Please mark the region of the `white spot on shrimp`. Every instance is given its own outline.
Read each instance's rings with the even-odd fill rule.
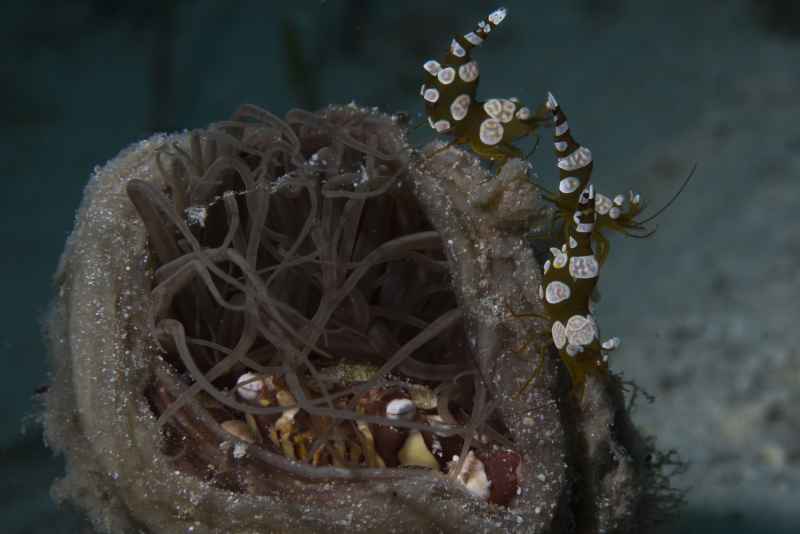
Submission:
[[[439,62],[434,60],[429,60],[424,63],[423,68],[429,73],[435,77],[441,70],[441,66]]]
[[[601,344],[602,348],[609,351],[614,350],[619,347],[621,342],[619,337],[612,337]]]
[[[483,41],[483,39],[475,33],[474,32],[470,32],[464,36],[467,41],[471,44],[475,46],[476,46],[480,45]]]
[[[555,149],[560,152],[564,152],[567,149],[568,145],[566,142],[560,141],[558,141],[554,143],[554,145]]]
[[[558,106],[557,100],[555,98],[551,92],[548,92],[547,97],[546,106],[549,110],[554,111]]]
[[[593,184],[589,184],[589,186],[583,190],[579,198],[579,204],[588,204],[594,197],[594,188]]]
[[[459,121],[463,119],[467,114],[471,100],[469,95],[463,93],[454,99],[450,106],[450,111],[452,116],[455,121]]]
[[[641,198],[639,193],[634,194],[633,191],[629,191],[630,198],[630,202],[634,204],[636,204],[640,203]]]
[[[571,154],[563,158],[559,158],[557,166],[561,169],[567,171],[574,171],[585,167],[592,162],[592,155],[590,150],[586,147],[580,147]]]
[[[595,205],[595,209],[598,214],[603,215],[609,212],[612,206],[612,202],[610,198],[602,194],[598,193],[596,196]]]
[[[574,248],[577,247],[578,244],[576,240],[571,236],[569,238],[569,244],[570,248]]]
[[[619,207],[613,206],[609,211],[609,217],[614,220],[619,218],[621,214],[621,211]]]
[[[437,120],[433,125],[433,127],[437,132],[442,133],[448,131],[451,127],[450,122],[446,120]]]
[[[559,321],[555,321],[552,326],[551,331],[553,341],[557,349],[560,350],[563,348],[567,341],[566,337],[565,328],[563,324]]]
[[[469,83],[474,81],[478,78],[479,74],[479,70],[477,62],[473,60],[464,64],[459,67],[459,77],[465,82]]]
[[[452,67],[448,67],[439,71],[437,77],[438,81],[444,85],[449,85],[454,81],[455,77],[455,69]]]
[[[570,298],[571,291],[568,285],[559,281],[552,281],[547,286],[545,290],[545,298],[548,303],[553,304],[557,304]]]
[[[559,185],[559,190],[561,193],[568,194],[572,193],[577,190],[580,184],[580,179],[576,177],[569,176],[564,178],[560,180]]]
[[[507,14],[507,8],[498,8],[498,9],[489,14],[488,18],[487,16],[488,21],[495,25],[499,25],[505,18]]]
[[[553,267],[557,269],[563,268],[567,262],[567,254],[562,250],[555,248],[551,248],[550,250],[553,255]]]
[[[578,354],[582,352],[583,352],[583,347],[578,345],[570,344],[569,343],[566,347],[566,352],[570,357],[574,357]]]
[[[499,120],[502,109],[502,105],[499,99],[490,99],[484,103],[483,107],[485,112],[492,118]]]
[[[555,135],[558,136],[564,135],[569,129],[568,121],[565,121],[561,123],[556,125],[555,130]]]
[[[427,101],[433,103],[437,102],[440,96],[439,91],[435,88],[429,88],[424,91],[423,98]]]
[[[597,277],[599,270],[599,265],[594,255],[588,255],[584,256],[579,256],[571,257],[569,261],[569,272],[572,277],[578,279],[589,279]]]
[[[516,117],[521,120],[527,120],[531,117],[531,113],[529,108],[522,106],[516,113]]]
[[[551,266],[551,260],[549,259],[547,260],[546,260],[544,265],[543,268],[543,273],[546,275]]]
[[[479,135],[481,142],[490,146],[498,144],[502,139],[504,131],[502,126],[498,120],[492,118],[488,118],[482,122],[479,131]]]
[[[590,344],[595,338],[597,334],[597,328],[594,319],[591,315],[581,316],[583,315],[574,315],[567,320],[566,329],[566,335],[569,344],[581,346]]]
[[[614,204],[618,206],[622,206],[624,202],[624,196],[621,194],[619,194],[614,197],[613,202]]]
[[[424,92],[426,88],[425,84],[422,84],[420,88],[420,96],[424,96]]]
[[[465,56],[466,52],[457,40],[453,39],[450,46],[450,50],[453,55],[460,58]]]
[[[512,101],[508,99],[501,99],[500,102],[501,106],[501,110],[498,118],[501,122],[506,123],[510,122],[514,117],[514,113],[516,109],[516,104]]]

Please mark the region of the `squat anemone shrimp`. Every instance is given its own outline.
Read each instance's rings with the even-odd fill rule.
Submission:
[[[427,61],[422,65],[427,74],[425,82],[420,89],[420,94],[425,101],[428,122],[436,132],[454,136],[453,144],[468,145],[474,153],[501,165],[511,158],[522,157],[522,152],[512,143],[535,132],[539,126],[547,122],[546,111],[542,106],[534,113],[516,98],[493,98],[484,102],[475,99],[480,76],[478,62],[471,58],[471,51],[489,37],[490,32],[506,19],[507,10],[500,7],[478,23],[476,30],[453,38],[447,53],[441,62],[433,59]]]
[[[544,283],[539,296],[544,302],[545,315],[511,313],[516,317],[536,316],[549,320],[552,332],[545,345],[554,344],[570,374],[574,390],[581,393],[587,374],[606,376],[608,352],[619,346],[619,338],[612,338],[600,343],[597,325],[591,312],[599,270],[608,258],[610,245],[602,230],[609,229],[629,237],[646,238],[654,233],[644,226],[661,213],[675,200],[691,178],[691,173],[673,198],[654,215],[644,220],[637,219],[645,207],[640,194],[630,191],[627,198],[620,194],[611,197],[595,191],[594,185],[589,183],[593,166],[592,152],[573,140],[566,116],[551,92],[534,114],[517,99],[490,99],[484,102],[475,99],[479,76],[479,65],[470,55],[471,49],[481,44],[507,16],[507,10],[501,7],[479,22],[476,31],[452,38],[449,50],[442,62],[431,59],[422,64],[427,76],[419,92],[424,99],[429,124],[436,132],[453,136],[452,144],[466,144],[477,155],[496,163],[499,170],[509,159],[523,156],[515,142],[536,132],[539,126],[548,125],[554,127],[554,147],[560,178],[557,192],[551,192],[538,184],[543,199],[555,207],[554,217],[564,224],[560,246],[550,248],[551,256],[544,264]],[[543,360],[546,347],[540,345],[539,352]]]

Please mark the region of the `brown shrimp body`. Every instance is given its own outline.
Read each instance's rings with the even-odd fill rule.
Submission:
[[[422,65],[428,76],[421,88],[430,125],[437,132],[453,136],[455,143],[468,145],[477,155],[502,164],[509,158],[521,156],[521,151],[512,143],[536,130],[542,124],[552,124],[554,129],[554,146],[559,174],[558,192],[544,197],[556,205],[564,223],[564,242],[560,248],[551,247],[551,256],[545,263],[540,296],[544,303],[545,318],[551,322],[551,339],[570,375],[574,393],[581,397],[587,375],[608,376],[607,353],[618,346],[620,340],[613,338],[601,343],[597,324],[593,316],[591,299],[598,280],[599,271],[608,249],[607,242],[600,232],[601,227],[622,231],[641,228],[635,218],[641,210],[638,196],[631,195],[627,210],[619,196],[611,198],[598,194],[590,183],[593,166],[591,150],[578,144],[571,134],[567,118],[552,94],[548,93],[546,101],[535,113],[515,99],[492,99],[482,102],[475,99],[479,79],[478,64],[470,55],[471,49],[481,44],[506,17],[506,9],[498,9],[478,24],[476,31],[454,38],[443,61],[429,60]],[[523,317],[537,314],[514,314]],[[547,351],[539,350],[543,358]]]
[[[560,179],[558,191],[555,195],[545,195],[545,199],[555,203],[565,223],[577,208],[579,196],[588,183],[592,168],[591,152],[584,147],[580,147],[570,135],[568,121],[552,94],[548,93],[546,106],[553,114],[554,122],[554,151],[559,160],[558,164]],[[643,209],[639,194],[634,194],[631,190],[626,207],[625,196],[620,194],[611,198],[600,193],[594,193],[596,220],[594,225],[593,238],[598,260],[602,266],[608,256],[609,242],[602,233],[602,229],[608,229],[629,235],[632,230],[647,231],[636,219]]]
[[[560,178],[559,193],[555,201],[560,208],[570,215],[565,220],[566,240],[561,248],[551,248],[551,258],[545,262],[541,292],[547,317],[552,321],[551,335],[562,361],[568,369],[576,392],[582,392],[586,376],[590,374],[607,375],[607,351],[615,349],[619,342],[616,338],[600,343],[597,324],[592,314],[591,298],[598,280],[600,264],[594,252],[594,238],[598,219],[594,187],[590,182],[593,163],[590,149],[579,145],[572,137],[566,117],[552,94],[548,94],[547,107],[555,117],[554,147],[557,155]]]
[[[511,157],[522,157],[522,152],[512,144],[517,140],[534,132],[539,125],[546,121],[541,110],[535,114],[515,98],[503,99],[492,98],[484,102],[475,99],[480,76],[478,62],[471,58],[471,49],[479,46],[506,17],[506,10],[502,8],[493,12],[484,20],[480,21],[475,31],[452,39],[448,52],[442,61],[428,60],[422,65],[427,74],[425,82],[421,87],[420,93],[426,103],[426,111],[430,125],[436,132],[452,135],[456,144],[467,144],[476,154],[501,164]]]

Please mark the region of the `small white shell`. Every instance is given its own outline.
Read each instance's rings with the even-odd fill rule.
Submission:
[[[264,386],[263,379],[258,375],[252,372],[248,372],[241,375],[237,380],[236,392],[242,399],[250,401],[256,400]]]
[[[394,419],[401,419],[408,420],[413,419],[416,413],[416,405],[409,399],[402,398],[400,399],[392,399],[386,406],[385,413],[387,418]]]

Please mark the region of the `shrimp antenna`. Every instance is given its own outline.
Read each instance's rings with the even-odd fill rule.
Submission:
[[[678,198],[690,181],[693,176],[695,172],[697,167],[697,163],[695,163],[692,168],[690,172],[687,176],[678,190],[666,204],[659,209],[656,213],[645,219],[637,222],[640,224],[645,224],[650,221],[654,219],[661,214],[671,206],[674,201]]]
[[[534,136],[535,140],[534,145],[530,151],[526,154],[525,159],[528,160],[534,155],[539,145],[540,141],[541,140],[539,135],[538,134]]]

